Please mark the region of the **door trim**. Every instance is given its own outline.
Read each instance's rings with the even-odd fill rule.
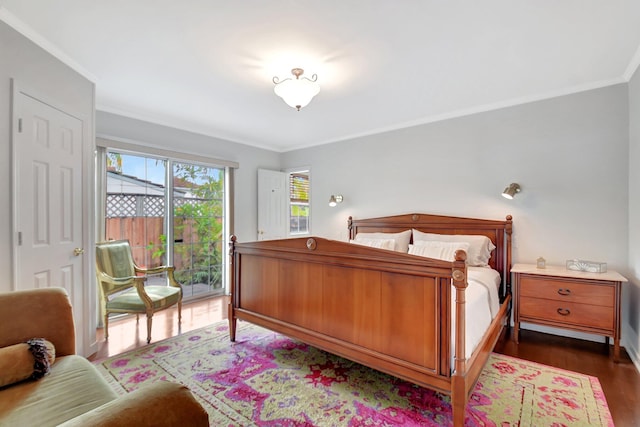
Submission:
[[[83,283],[87,284],[83,288],[82,296],[83,306],[81,310],[83,319],[76,319],[76,339],[77,345],[76,352],[81,355],[88,356],[96,352],[98,348],[96,338],[97,316],[97,295],[96,290],[94,256],[96,222],[94,205],[95,183],[95,127],[93,126],[95,118],[95,92],[92,101],[92,109],[91,118],[79,113],[74,109],[34,88],[10,78],[11,92],[10,108],[11,120],[10,130],[11,140],[11,171],[10,175],[11,207],[11,234],[10,238],[11,252],[11,263],[10,282],[12,291],[19,289],[16,282],[17,274],[17,210],[18,203],[17,190],[17,175],[18,163],[14,144],[17,139],[18,127],[18,119],[15,107],[19,94],[29,97],[77,119],[82,123],[83,155],[81,191],[84,199],[82,206],[82,243],[85,251],[82,257]]]

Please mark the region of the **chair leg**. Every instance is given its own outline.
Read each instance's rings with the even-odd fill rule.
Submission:
[[[139,315],[140,314],[136,313],[136,323],[138,326],[139,322]]]
[[[152,313],[148,313],[147,316],[147,344],[149,344],[151,340],[151,336],[152,320],[153,315]]]
[[[182,300],[178,301],[178,316],[179,324],[181,324],[181,316]]]
[[[105,337],[105,341],[108,340],[109,335],[108,332],[108,328],[109,314],[108,314],[105,309],[104,320],[104,327]]]

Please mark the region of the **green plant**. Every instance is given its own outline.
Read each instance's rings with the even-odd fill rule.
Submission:
[[[122,156],[120,153],[112,152],[108,152],[107,155],[106,160],[107,166],[107,170],[112,170],[118,173],[122,173]]]
[[[166,252],[166,245],[167,239],[166,235],[163,234],[159,236],[160,243],[149,242],[149,243],[146,247],[147,250],[152,251],[151,257],[154,259],[163,258]]]
[[[180,184],[191,193],[191,197],[182,199],[182,203],[176,205],[174,209],[174,234],[175,238],[182,237],[182,243],[175,245],[175,256],[181,257],[182,264],[190,267],[180,274],[190,275],[188,283],[202,283],[221,288],[221,269],[223,253],[222,244],[224,196],[224,174],[222,170],[192,165],[179,164],[175,166],[174,176],[180,179]]]

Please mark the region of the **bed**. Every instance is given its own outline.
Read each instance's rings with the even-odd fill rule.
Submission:
[[[231,294],[229,308],[230,339],[235,342],[237,320],[241,319],[297,339],[334,354],[451,396],[454,426],[463,426],[467,400],[489,356],[505,326],[509,325],[511,294],[510,278],[512,217],[501,220],[476,219],[425,214],[409,214],[377,218],[348,220],[350,242],[311,237],[240,243],[233,235],[230,242],[231,270]],[[474,271],[495,276],[496,301],[493,308],[484,307],[492,313],[481,328],[471,307],[479,300],[492,305],[476,285],[478,278]],[[453,250],[455,245],[444,246],[443,241],[464,242],[477,239],[491,242],[485,265],[480,269],[473,266],[475,243]],[[435,245],[440,243],[450,258],[430,257]],[[387,236],[392,236],[395,247],[388,242]]]

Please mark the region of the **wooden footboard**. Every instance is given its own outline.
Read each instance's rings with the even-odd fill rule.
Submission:
[[[232,287],[229,308],[230,338],[235,341],[237,319],[242,319],[297,339],[332,353],[451,396],[455,426],[463,424],[466,401],[506,321],[510,298],[504,298],[501,309],[484,338],[469,360],[465,360],[465,292],[467,285],[467,270],[464,251],[458,251],[453,263],[315,237],[243,243],[231,237]],[[452,352],[452,298],[456,304],[455,356]]]

